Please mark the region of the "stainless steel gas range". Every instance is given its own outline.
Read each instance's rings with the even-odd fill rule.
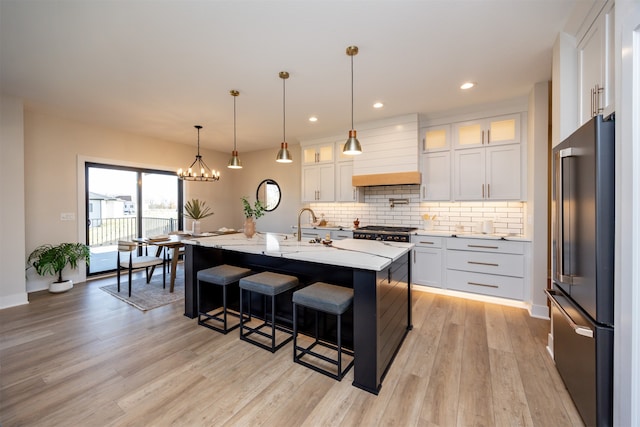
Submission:
[[[355,239],[378,240],[385,241],[410,242],[410,236],[411,232],[416,230],[417,228],[392,226],[366,226],[353,231],[353,237]]]

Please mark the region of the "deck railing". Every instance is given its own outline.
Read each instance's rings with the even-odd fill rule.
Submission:
[[[142,232],[138,234],[137,217],[120,217],[118,218],[106,218],[92,219],[89,228],[89,244],[91,247],[117,244],[118,240],[130,240],[134,238],[142,236],[147,237],[157,235],[165,234],[177,229],[177,220],[173,218],[164,218],[142,217]]]

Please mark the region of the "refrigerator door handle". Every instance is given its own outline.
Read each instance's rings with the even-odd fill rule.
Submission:
[[[573,330],[576,334],[590,338],[593,338],[593,330],[586,326],[577,325],[566,311],[562,306],[555,298],[556,291],[552,290],[545,290],[545,292],[552,303],[560,312]]]
[[[569,157],[577,156],[579,153],[577,147],[571,147],[569,148],[563,149],[558,152],[558,171],[557,192],[558,196],[557,207],[558,213],[557,218],[558,224],[556,232],[556,236],[558,243],[556,247],[557,255],[557,278],[561,283],[572,284],[574,278],[570,275],[564,275],[564,213],[560,210],[564,209],[564,187],[563,178],[564,174],[563,167],[563,159]]]

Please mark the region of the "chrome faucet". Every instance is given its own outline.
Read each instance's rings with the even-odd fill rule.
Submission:
[[[302,208],[299,212],[297,222],[297,241],[301,241],[301,227],[300,220],[301,216],[304,211],[308,211],[310,212],[312,217],[312,221],[315,222],[317,221],[317,218],[314,212],[309,208]]]

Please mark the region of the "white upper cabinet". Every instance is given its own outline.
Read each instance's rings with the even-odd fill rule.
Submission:
[[[353,166],[353,162],[345,161],[336,163],[336,201],[341,202],[362,202],[364,199],[364,187],[354,187],[352,184]]]
[[[421,200],[426,201],[447,201],[451,200],[451,155],[450,151],[445,151],[441,152],[422,153],[421,170],[422,181],[421,186]]]
[[[520,114],[513,114],[483,119],[457,123],[453,123],[454,148],[469,148],[493,145],[520,143]]]
[[[615,94],[614,89],[614,3],[611,1],[606,4],[578,45],[578,58],[579,64],[578,68],[580,120],[582,124],[598,114],[607,115],[611,114],[614,109]]]
[[[422,137],[421,142],[421,148],[422,152],[441,151],[448,151],[450,148],[451,130],[451,126],[447,124],[448,125],[434,126],[428,127],[421,130]]]
[[[491,147],[460,150],[455,151],[455,159],[454,200],[519,200],[521,196],[521,189],[520,146],[516,144]]]
[[[333,163],[310,166],[306,166],[302,168],[302,202],[320,202],[335,201],[335,196],[334,186],[335,184],[335,167]]]

